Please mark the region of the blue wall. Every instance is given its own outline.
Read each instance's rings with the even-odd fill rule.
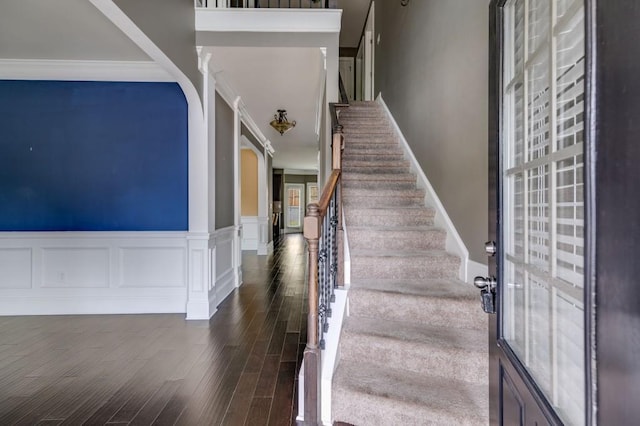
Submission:
[[[174,83],[69,82],[49,81],[0,81],[0,231],[163,231],[188,229],[188,143],[187,104],[181,89]]]

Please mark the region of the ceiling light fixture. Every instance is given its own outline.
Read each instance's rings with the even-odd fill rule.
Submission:
[[[278,109],[276,114],[274,114],[274,119],[270,123],[271,126],[282,135],[291,129],[296,126],[296,121],[289,122],[287,118],[287,114],[286,110],[282,109]]]

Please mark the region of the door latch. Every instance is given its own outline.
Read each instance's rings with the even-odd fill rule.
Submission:
[[[496,290],[497,282],[495,277],[487,277],[477,276],[474,280],[474,285],[481,290],[481,302],[482,308],[485,313],[494,314],[496,313]]]

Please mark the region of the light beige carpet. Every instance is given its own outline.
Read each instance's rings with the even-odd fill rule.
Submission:
[[[345,131],[345,146],[343,166],[343,199],[351,256],[352,285],[349,294],[350,315],[345,321],[339,346],[339,362],[334,378],[332,404],[334,421],[359,425],[488,425],[488,386],[487,319],[480,307],[478,290],[457,280],[460,259],[444,250],[447,232],[434,226],[434,210],[425,206],[425,192],[416,187],[416,177],[410,173],[409,165],[383,110],[376,102],[354,104],[341,112],[340,118]]]

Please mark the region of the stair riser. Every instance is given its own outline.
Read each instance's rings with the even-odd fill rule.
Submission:
[[[349,167],[368,167],[385,168],[383,167],[395,168],[399,167],[404,168],[409,168],[409,162],[401,159],[393,160],[380,159],[376,161],[374,160],[367,160],[365,161],[361,160],[343,159],[342,166],[346,168]]]
[[[391,174],[375,174],[375,175],[363,173],[345,172],[342,177],[343,182],[359,182],[366,181],[364,182],[375,181],[390,181],[408,183],[412,183],[415,187],[416,180],[415,175],[407,173],[408,174],[399,174],[395,173]]]
[[[427,214],[421,215],[404,215],[400,214],[394,215],[381,215],[349,213],[346,216],[346,220],[347,226],[404,226],[402,225],[411,226],[433,225],[434,221],[433,217]]]
[[[462,413],[455,410],[440,411],[430,410],[426,407],[420,407],[384,397],[378,397],[364,393],[338,388],[333,389],[332,398],[332,404],[333,418],[337,421],[358,425],[400,425],[404,426],[449,425],[467,426],[486,425],[486,419],[481,420],[482,416],[474,413]]]
[[[384,232],[353,230],[349,233],[349,245],[351,249],[399,250],[410,250],[408,249],[421,250],[444,249],[446,236],[444,232],[437,230],[432,231],[396,232]]]
[[[376,191],[374,194],[370,191],[365,189],[349,188],[345,188],[343,194],[343,198],[360,197],[376,197],[380,198],[385,197],[412,198],[419,198],[425,196],[425,192],[422,189],[406,190],[400,192],[392,190],[386,190]]]
[[[406,166],[390,167],[361,166],[348,166],[343,164],[343,172],[346,173],[371,174],[406,174],[410,173],[410,168]]]
[[[403,190],[411,190],[416,188],[416,184],[414,182],[392,181],[383,181],[373,180],[369,181],[365,180],[344,180],[343,184],[345,188],[363,189],[374,190],[384,190],[388,189]]]
[[[486,330],[487,318],[481,308],[479,294],[477,300],[448,300],[444,301],[440,299],[393,293],[372,291],[352,288],[349,294],[349,307],[350,315],[356,317],[363,317],[394,321],[406,321],[411,323],[439,327],[464,328],[479,330]],[[397,309],[400,305],[403,309]]]
[[[365,144],[372,146],[398,146],[398,140],[390,135],[381,135],[352,134],[348,135],[345,135],[345,148],[352,144],[360,145]]]
[[[365,138],[375,139],[383,141],[389,141],[393,140],[393,134],[384,129],[378,130],[374,129],[360,130],[355,129],[351,130],[346,130],[346,128],[343,132],[346,140],[357,139],[367,139]]]
[[[416,373],[459,380],[472,383],[484,383],[488,382],[487,355],[487,350],[486,346],[475,351],[456,348],[447,348],[396,339],[359,334],[352,334],[346,333],[342,335],[340,355],[341,359],[358,361],[367,359],[372,363],[378,364],[383,368],[390,365],[397,369],[402,369]],[[370,356],[375,353],[375,357]]]
[[[417,278],[421,279],[456,278],[459,267],[459,260],[452,257],[439,256],[433,257],[362,257],[351,254],[351,275],[360,279],[369,278],[394,279],[410,279]]]
[[[346,146],[344,152],[344,156],[351,155],[385,155],[389,154],[404,155],[400,149],[397,145],[390,146],[382,145],[376,147],[369,144],[354,144]]]
[[[383,154],[379,153],[375,154],[357,153],[349,152],[343,154],[343,161],[352,162],[367,162],[373,164],[375,164],[393,161],[404,161],[404,155],[396,153],[387,153]]]
[[[355,206],[368,208],[379,207],[416,207],[424,205],[424,197],[400,197],[396,196],[380,197],[375,196],[365,197],[367,196],[361,197],[351,196],[344,199],[343,202],[345,206]]]

